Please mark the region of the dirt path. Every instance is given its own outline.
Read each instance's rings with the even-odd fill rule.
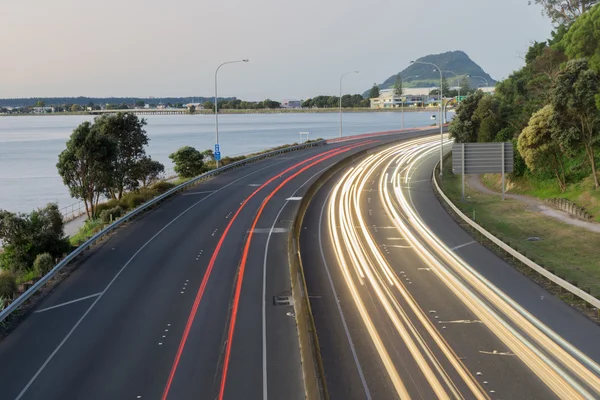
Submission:
[[[577,219],[562,211],[554,209],[541,200],[533,197],[522,195],[505,193],[505,196],[523,203],[532,211],[538,212],[567,224],[587,229],[591,231],[600,233],[600,224],[593,222],[589,222]],[[487,194],[500,196],[501,193],[492,190],[484,185],[481,181],[479,175],[467,175],[466,182],[471,189]]]

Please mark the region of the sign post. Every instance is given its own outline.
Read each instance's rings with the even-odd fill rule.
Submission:
[[[215,144],[214,151],[214,158],[217,163],[221,160],[220,146],[219,144]]]
[[[505,177],[506,173],[513,172],[514,166],[513,158],[514,150],[512,143],[509,142],[493,143],[455,143],[453,146],[453,156],[452,169],[454,174],[462,174],[462,199],[465,200],[465,174],[472,174],[500,173],[502,177],[502,199],[505,200]]]

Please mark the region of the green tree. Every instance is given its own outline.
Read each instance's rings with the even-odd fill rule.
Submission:
[[[136,108],[144,108],[145,106],[145,102],[142,100],[139,100],[135,101],[135,104]]]
[[[207,101],[206,100],[203,104],[203,108],[207,110],[211,110],[214,111],[214,106],[213,102]]]
[[[190,105],[188,108],[188,113],[191,114],[195,114],[196,110],[196,107],[194,105]]]
[[[450,94],[450,87],[447,79],[445,78],[447,77],[442,77],[442,94],[446,97],[449,92]]]
[[[478,138],[479,126],[478,120],[474,118],[474,115],[477,110],[479,103],[484,95],[482,91],[478,91],[468,96],[461,102],[457,108],[455,116],[450,124],[449,129],[450,137],[459,143],[477,142]]]
[[[375,82],[369,92],[369,98],[378,98],[380,94],[380,91],[378,86]]]
[[[148,156],[144,156],[135,163],[133,171],[133,177],[141,183],[144,188],[156,181],[160,175],[165,169],[163,164],[157,161],[153,160]]]
[[[109,138],[116,143],[116,155],[112,167],[112,184],[107,191],[106,196],[117,199],[121,199],[124,192],[135,190],[139,187],[139,181],[136,176],[136,163],[146,155],[145,148],[148,144],[149,140],[144,127],[147,123],[144,119],[140,119],[133,113],[120,113],[109,115],[104,115],[95,119],[94,124],[94,128],[103,135]]]
[[[48,253],[42,253],[37,255],[34,261],[33,265],[33,269],[40,278],[45,275],[53,268],[54,264],[55,266],[53,256]]]
[[[313,100],[311,98],[304,100],[302,103],[302,108],[312,108],[313,106]]]
[[[62,178],[64,183],[69,189],[71,196],[84,201],[88,218],[96,218],[96,208],[100,196],[112,187],[112,174],[117,155],[117,145],[115,141],[100,133],[91,123],[86,121],[79,125],[72,133],[64,151],[59,156],[59,160],[57,164],[58,173]]]
[[[529,4],[535,3],[541,5],[543,8],[543,13],[549,17],[555,25],[569,24],[576,20],[580,16],[588,11],[592,7],[600,1],[596,0],[530,0]]]
[[[204,161],[204,157],[201,152],[190,146],[185,146],[168,156],[175,164],[174,168],[180,177],[185,178],[191,178],[199,175],[204,172],[205,168]]]
[[[547,105],[532,116],[527,127],[520,134],[518,140],[517,148],[524,160],[528,168],[532,171],[550,172],[554,175],[561,192],[564,192],[566,188],[566,177],[563,156],[564,152],[558,141],[554,139],[553,133],[557,128],[552,124],[556,121],[554,111],[551,105]]]
[[[403,82],[401,77],[400,74],[398,74],[395,81],[394,86],[394,96],[400,98],[402,97],[404,93],[403,86]]]
[[[0,269],[5,269],[18,273],[26,271],[31,269],[37,256],[43,253],[48,253],[53,257],[58,257],[68,250],[69,245],[64,234],[64,225],[61,214],[56,204],[49,204],[45,207],[35,210],[28,214],[17,214],[0,210],[0,238],[3,242],[3,251],[0,255]]]
[[[73,104],[71,107],[71,112],[76,112],[80,111],[80,106],[76,104]]]
[[[351,96],[351,99],[352,107],[362,107],[363,97],[363,96],[359,94],[355,94]]]
[[[34,107],[45,107],[45,102],[42,100],[38,100],[34,105]]]
[[[589,69],[587,60],[583,59],[569,61],[564,69],[558,74],[551,98],[558,124],[561,129],[558,138],[564,143],[574,147],[583,147],[588,157],[594,182],[595,188],[600,187],[596,170],[595,147],[600,140],[600,113],[596,105],[596,97],[600,90],[600,75],[593,70]]]
[[[561,43],[570,59],[583,58],[588,58],[590,67],[600,73],[600,5],[596,5],[591,10],[580,17],[575,22],[568,30],[561,42]]]
[[[342,107],[344,108],[348,108],[353,106],[352,103],[352,96],[348,94],[347,95],[343,95],[341,99]]]
[[[204,158],[204,162],[213,162],[215,161],[213,149],[207,149],[200,154],[202,154]]]
[[[496,137],[501,129],[501,122],[498,114],[499,108],[498,102],[494,97],[487,95],[483,95],[479,101],[472,117],[474,125],[478,127],[477,132],[477,142],[490,142],[498,140]]]

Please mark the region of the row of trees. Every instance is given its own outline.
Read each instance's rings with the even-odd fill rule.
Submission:
[[[462,77],[459,82],[459,86],[460,90],[455,89],[451,89],[447,78],[443,76],[442,81],[443,98],[448,98],[455,97],[459,95],[464,96],[475,92],[476,89],[471,88],[468,77]],[[393,88],[395,97],[401,97],[405,94],[404,83],[400,74],[397,74]],[[380,90],[378,85],[375,82],[369,92],[369,98],[377,98],[380,94]],[[439,95],[439,90],[438,88],[430,90],[429,95],[434,96]]]
[[[515,175],[532,174],[541,178],[553,177],[561,191],[565,190],[569,182],[576,182],[591,174],[595,188],[598,188],[597,164],[599,155],[598,146],[600,139],[600,55],[600,33],[596,27],[600,24],[600,4],[588,8],[590,2],[574,0],[568,3],[574,7],[568,12],[553,1],[535,1],[543,4],[545,11],[558,25],[549,41],[532,44],[525,58],[526,65],[497,85],[495,95],[491,96],[478,92],[470,96],[459,105],[456,116],[450,126],[450,134],[458,142],[512,141],[517,146],[515,169]]]
[[[145,154],[149,139],[144,128],[146,121],[130,113],[118,113],[113,115],[104,115],[96,118],[93,123],[83,122],[72,133],[64,151],[60,154],[57,166],[59,174],[70,191],[71,196],[82,200],[85,204],[88,217],[93,219],[96,215],[96,209],[101,196],[119,200],[126,191],[133,191],[154,181],[164,170],[164,166]]]
[[[327,96],[321,95],[316,97],[307,99],[302,102],[302,108],[335,108],[339,107],[340,97],[338,96]],[[369,107],[370,105],[369,100],[362,97],[362,95],[358,94],[352,95],[348,94],[341,97],[342,107],[345,108],[354,108]]]

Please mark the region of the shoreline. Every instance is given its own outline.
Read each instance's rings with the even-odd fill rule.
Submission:
[[[218,114],[223,115],[227,114],[231,115],[238,114],[295,114],[328,113],[339,113],[339,108],[319,108],[315,109],[259,109],[261,110],[245,109],[236,110],[228,109],[220,110]],[[97,113],[87,111],[85,112],[68,112],[35,114],[0,114],[0,117],[22,117],[27,116],[31,117],[62,116],[96,116],[104,114],[109,114],[109,112]],[[148,115],[214,115],[213,111],[205,110],[201,110],[194,113],[168,114],[171,111],[178,111],[176,110],[157,110],[144,109],[142,110],[116,110],[114,111],[131,112],[141,111],[141,114],[148,113]],[[369,108],[348,108],[342,109],[342,113],[366,113],[370,112],[379,113],[402,113],[402,108],[399,107],[395,108],[379,108],[375,109]],[[437,112],[440,107],[413,108],[405,107],[403,111],[409,113],[420,112]],[[450,108],[446,111],[454,111],[454,108]]]

